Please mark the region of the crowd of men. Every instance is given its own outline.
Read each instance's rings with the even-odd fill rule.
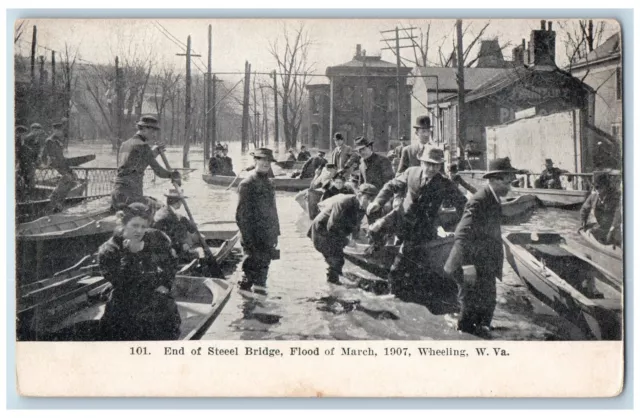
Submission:
[[[41,167],[48,167],[53,169],[61,176],[56,187],[49,197],[48,212],[55,212],[62,209],[65,198],[74,185],[77,179],[64,156],[64,150],[67,146],[64,133],[67,126],[67,120],[63,118],[62,121],[51,123],[51,132],[47,133],[40,123],[34,122],[28,128],[22,125],[15,126],[15,136],[14,140],[16,156],[15,166],[16,178],[16,189],[18,201],[26,201],[33,200],[33,194],[36,187],[36,168]]]

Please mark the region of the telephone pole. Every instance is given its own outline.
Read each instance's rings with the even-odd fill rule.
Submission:
[[[279,133],[278,110],[278,100],[277,81],[277,77],[276,72],[274,69],[272,75],[273,79],[274,101],[274,112],[275,134],[275,141],[274,139],[275,148],[278,149],[279,141]]]
[[[248,61],[245,61],[245,76],[244,83],[243,106],[243,110],[241,136],[241,148],[242,152],[246,152],[248,149],[248,139],[249,117],[249,108],[250,90],[251,66]]]
[[[212,101],[212,84],[211,80],[212,74],[211,75],[212,67],[212,25],[208,25],[208,62],[206,78],[206,97],[204,109],[205,126],[204,127],[205,134],[203,143],[204,151],[204,166],[207,167],[210,156],[210,147],[216,144],[213,140],[215,133],[212,127],[212,119],[209,113],[211,111]]]
[[[31,80],[32,84],[35,84],[35,60],[37,41],[37,28],[34,24],[32,34],[31,52],[30,69]]]
[[[396,132],[398,140],[403,135],[404,131],[401,127],[402,103],[402,98],[404,98],[404,86],[401,82],[400,67],[403,66],[401,59],[401,49],[406,48],[413,48],[413,43],[406,45],[401,45],[400,40],[408,40],[412,41],[416,38],[413,34],[413,30],[417,27],[403,28],[403,30],[409,35],[401,38],[399,35],[399,30],[396,26],[394,30],[380,31],[381,34],[393,32],[395,33],[395,37],[390,39],[384,38],[384,34],[382,41],[386,43],[387,47],[382,50],[392,50],[396,56],[396,97],[397,107],[397,128]],[[394,48],[388,43],[392,41],[396,42]]]
[[[457,73],[456,77],[458,86],[458,110],[457,115],[458,147],[460,151],[460,164],[464,161],[465,157],[464,152],[464,147],[466,143],[464,112],[465,95],[464,82],[464,61],[462,39],[462,20],[458,19],[456,22],[457,42]]]
[[[190,122],[191,120],[191,61],[192,57],[199,57],[202,55],[192,54],[191,49],[191,38],[189,34],[187,41],[187,49],[185,54],[180,53],[176,56],[186,56],[186,66],[185,89],[185,140],[183,150],[183,168],[189,168],[188,156],[190,145],[190,137],[189,133],[191,126]]]

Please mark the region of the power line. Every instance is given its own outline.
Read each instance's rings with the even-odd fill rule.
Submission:
[[[182,42],[167,29],[158,21],[152,21],[159,26],[156,26],[167,38],[183,49],[186,49],[186,45]],[[195,62],[193,64],[203,73],[207,73]],[[207,66],[201,58],[197,57],[201,64],[205,67]],[[196,50],[192,48],[192,50],[195,55],[199,55]]]

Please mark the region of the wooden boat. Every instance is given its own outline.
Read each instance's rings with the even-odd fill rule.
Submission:
[[[66,158],[66,160],[67,164],[71,167],[76,167],[91,161],[95,160],[96,156],[95,154],[87,154],[89,155],[85,155],[79,156]]]
[[[304,179],[285,177],[276,177],[272,179],[275,189],[281,191],[286,191],[297,192],[310,187],[311,178]],[[206,183],[219,186],[230,187],[236,187],[243,179],[243,177],[222,176],[218,175],[204,174],[201,176]]]
[[[305,163],[305,161],[284,160],[282,161],[278,161],[274,163],[278,166],[283,169],[290,170],[301,170]]]
[[[524,216],[528,215],[539,203],[537,199],[534,195],[525,195],[521,196],[503,198],[501,203],[502,209],[502,219],[503,223],[508,223],[518,221]],[[438,214],[441,224],[445,229],[455,227],[459,220],[455,208],[441,207]]]
[[[366,254],[370,245],[356,242],[352,242],[351,245],[346,246],[344,250],[345,258],[356,265],[371,273],[381,277],[386,277],[395,258],[399,250],[399,246],[391,245],[387,245],[370,254]],[[453,236],[449,236],[431,241],[424,245],[423,257],[418,260],[413,260],[416,264],[433,273],[441,277],[444,277],[444,266],[455,241]]]
[[[580,230],[581,240],[569,240],[571,247],[583,257],[590,260],[622,281],[624,272],[623,250],[621,246],[607,245],[603,244],[598,241],[589,230]]]
[[[583,204],[591,192],[587,190],[567,190],[545,189],[522,187],[511,187],[511,194],[517,196],[533,195],[539,199],[545,206],[569,209],[575,208]],[[486,181],[482,177],[486,171],[479,170],[459,171],[463,179],[476,187],[482,187]],[[589,174],[577,173],[579,174],[570,174],[574,176],[587,177],[592,176]]]
[[[85,257],[73,267],[53,275],[53,277],[23,286],[18,289],[18,338],[22,340],[100,340],[98,325],[98,321],[103,314],[105,305],[109,298],[113,286],[100,274],[94,255]],[[232,285],[224,280],[197,276],[190,268],[193,262],[183,266],[178,275],[172,293],[177,302],[182,321],[180,340],[199,339],[222,309],[231,295]],[[241,236],[237,231],[230,239],[223,239],[214,232],[209,231],[203,233],[218,263],[222,264],[229,255]]]
[[[613,340],[620,339],[622,334],[622,282],[594,263],[573,252],[560,234],[552,233],[519,232],[503,234],[503,240],[509,264],[537,298],[552,308],[559,314],[578,326],[591,338]]]
[[[51,194],[57,186],[57,185],[61,177],[58,177],[38,182],[31,191],[29,196],[31,200],[35,201],[48,199]],[[77,179],[72,189],[67,193],[67,198],[74,197],[79,197],[85,195],[87,190],[87,179]]]

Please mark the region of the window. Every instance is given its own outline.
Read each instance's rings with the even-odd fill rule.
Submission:
[[[615,123],[611,125],[611,132],[613,137],[619,140],[622,139],[621,126],[619,123]]]
[[[346,106],[352,106],[353,104],[353,88],[349,86],[345,86],[342,90],[342,98]]]
[[[312,147],[316,147],[319,141],[320,132],[320,128],[318,124],[313,124],[311,128],[312,136],[311,141],[311,145]]]
[[[622,100],[622,80],[621,67],[617,67],[616,70],[616,99],[618,100]]]
[[[394,88],[388,88],[387,91],[387,111],[395,111],[397,108],[397,104],[396,89]]]
[[[322,101],[322,96],[318,94],[317,94],[312,97],[313,113],[316,114],[320,113],[320,109]]]

